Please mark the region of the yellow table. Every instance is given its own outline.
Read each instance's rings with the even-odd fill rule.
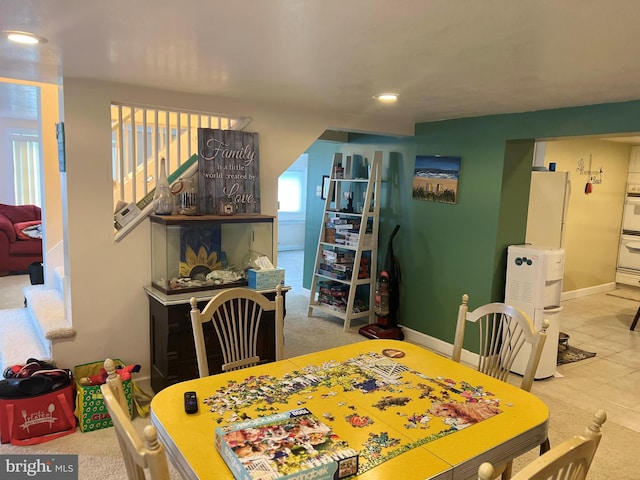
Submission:
[[[404,480],[432,478],[443,479],[476,479],[478,466],[484,461],[501,464],[537,447],[547,436],[548,408],[539,398],[514,386],[497,380],[415,345],[394,340],[368,340],[362,342],[246,369],[175,384],[160,391],[151,402],[151,418],[172,462],[185,479],[233,479],[231,473],[214,447],[214,432],[216,427],[238,420],[233,411],[250,418],[306,407],[360,453],[361,472],[356,478],[365,480],[388,479],[400,474]],[[200,407],[198,414],[186,415],[183,409],[183,393],[189,390],[197,391]],[[262,391],[278,392],[266,402]],[[312,384],[301,385],[300,378],[313,378]],[[286,381],[287,389],[279,389]]]

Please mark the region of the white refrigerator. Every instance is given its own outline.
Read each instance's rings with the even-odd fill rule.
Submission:
[[[532,171],[525,243],[541,248],[562,248],[564,244],[565,228],[569,198],[571,189],[570,185],[569,172]]]

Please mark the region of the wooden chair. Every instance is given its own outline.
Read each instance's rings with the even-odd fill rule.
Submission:
[[[585,479],[602,436],[601,427],[606,420],[606,412],[598,409],[595,413],[591,423],[582,435],[577,435],[558,445],[526,466],[511,478],[513,480],[581,480]],[[495,472],[490,463],[484,463],[479,467],[478,480],[489,480],[494,478]]]
[[[464,294],[459,307],[452,359],[459,363],[465,334],[466,322],[478,323],[480,328],[478,371],[503,381],[507,380],[513,364],[523,345],[527,343],[531,345],[531,350],[520,388],[530,392],[546,338],[546,331],[550,323],[546,319],[541,330],[536,333],[533,323],[526,313],[512,306],[502,303],[492,303],[481,306],[470,312],[468,310],[469,295]]]
[[[454,343],[452,358],[455,362],[460,362],[465,330],[467,322],[479,324],[479,338],[478,371],[503,381],[507,381],[513,364],[522,347],[528,343],[531,347],[527,364],[520,388],[526,391],[530,391],[533,383],[547,335],[546,331],[549,325],[549,321],[545,319],[541,330],[536,332],[533,323],[526,313],[510,305],[502,303],[492,303],[481,306],[470,312],[468,308],[469,295],[464,294],[459,308]],[[501,467],[502,479],[507,480],[511,477],[512,461]],[[540,450],[541,454],[549,450],[550,446],[547,438],[541,445]]]
[[[202,311],[198,310],[196,298],[191,298],[191,316],[199,375],[201,377],[209,376],[209,372],[203,328],[204,323],[212,321],[217,336],[223,353],[223,360],[222,371],[228,371],[243,368],[257,364],[261,361],[257,353],[258,333],[264,312],[274,312],[275,318],[275,352],[276,360],[282,359],[283,351],[284,303],[281,286],[277,286],[275,299],[273,301],[256,291],[240,287],[232,288],[222,291],[210,300]]]
[[[167,458],[164,447],[157,439],[157,430],[151,425],[147,425],[143,432],[142,440],[132,424],[121,378],[117,373],[113,360],[106,359],[104,365],[108,375],[106,383],[100,386],[106,408],[111,417],[125,465],[129,480],[146,480],[145,471],[147,471],[150,480],[169,480],[170,476]]]

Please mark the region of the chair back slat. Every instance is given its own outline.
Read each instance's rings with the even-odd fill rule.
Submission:
[[[261,310],[257,308],[257,303],[247,300],[240,301],[244,304],[244,309],[246,321],[239,324],[243,330],[239,343],[242,345],[241,354],[242,357],[251,357],[257,355],[257,327],[259,327],[261,315]]]
[[[227,371],[254,365],[261,362],[258,352],[258,342],[261,323],[266,312],[273,312],[275,317],[276,355],[276,361],[282,358],[284,306],[282,295],[282,288],[277,286],[275,300],[270,300],[261,293],[245,288],[231,288],[223,291],[211,299],[201,311],[197,306],[196,298],[191,299],[191,315],[198,368],[200,377],[208,376],[209,372],[203,330],[203,325],[211,320],[220,345],[223,357],[222,371]]]
[[[250,328],[248,333],[247,338],[250,339],[248,343],[246,353],[245,351],[246,356],[251,357],[258,356],[257,348],[258,342],[259,331],[260,321],[262,317],[264,311],[258,304],[251,302],[251,311],[250,318],[253,320],[248,324]]]
[[[242,327],[238,324],[240,318],[244,317],[238,314],[239,307],[235,305],[232,298],[223,304],[224,318],[225,323],[221,324],[221,328],[225,329],[227,333],[227,336],[221,344],[222,347],[227,349],[229,355],[225,362],[226,363],[231,363],[236,359],[242,357],[242,345],[240,344],[238,339],[241,337],[242,333],[237,330]]]

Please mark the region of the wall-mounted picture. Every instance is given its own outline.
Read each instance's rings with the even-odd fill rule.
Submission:
[[[322,188],[321,199],[325,200],[328,196],[330,188],[330,177],[327,175],[323,175],[322,178]],[[334,202],[335,200],[335,193],[334,191],[331,201]]]
[[[436,155],[417,155],[416,157],[413,181],[413,191],[412,195],[414,199],[454,204],[457,203],[458,183],[461,157],[444,156]]]

